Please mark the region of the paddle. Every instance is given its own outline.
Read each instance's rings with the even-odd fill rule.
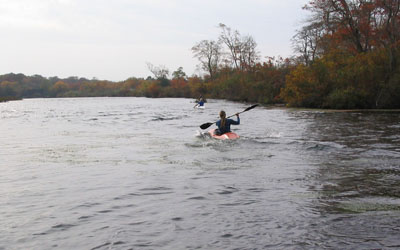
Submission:
[[[236,115],[250,110],[256,107],[257,105],[258,107],[258,104],[254,104],[256,105],[253,105],[240,112],[233,115],[226,117],[228,118]],[[217,122],[213,122],[211,123],[205,123],[200,126],[201,129],[205,129],[209,127],[215,123]]]

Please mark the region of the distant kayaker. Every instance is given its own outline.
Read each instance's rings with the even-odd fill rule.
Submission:
[[[204,98],[200,98],[197,102],[196,100],[197,103],[194,107],[194,108],[199,107],[204,107],[204,103],[205,103],[203,99]]]
[[[239,113],[235,114],[237,118],[237,121],[236,121],[232,119],[228,119],[227,120],[225,111],[221,110],[219,114],[220,118],[220,120],[216,122],[216,124],[218,127],[219,128],[215,130],[215,134],[217,135],[221,135],[228,132],[231,132],[230,127],[232,125],[239,125],[240,123]]]

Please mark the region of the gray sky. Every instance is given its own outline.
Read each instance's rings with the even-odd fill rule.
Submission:
[[[0,74],[12,73],[22,73],[28,75],[38,74],[46,77],[57,76],[62,78],[72,76],[118,81],[133,77],[145,77],[152,75],[147,68],[146,61],[156,66],[164,65],[172,72],[181,66],[188,76],[201,73],[195,69],[198,62],[193,56],[191,49],[200,40],[217,40],[220,30],[217,24],[222,23],[244,35],[251,35],[258,44],[258,49],[263,59],[267,56],[289,56],[293,54],[290,40],[302,23],[308,13],[301,9],[309,0],[130,0],[0,0]]]

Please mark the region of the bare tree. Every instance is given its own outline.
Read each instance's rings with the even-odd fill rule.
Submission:
[[[214,79],[216,73],[218,69],[220,61],[221,61],[221,44],[218,42],[210,40],[202,40],[194,46],[191,49],[194,54],[194,57],[198,58],[200,62],[201,68],[209,73],[211,79]]]
[[[154,65],[148,62],[146,63],[149,70],[155,77],[157,79],[167,79],[169,74],[169,70],[163,65],[158,66],[154,66]]]
[[[302,62],[306,65],[310,65],[314,61],[318,55],[318,51],[320,51],[322,46],[321,42],[323,37],[324,31],[323,25],[320,23],[312,23],[305,26],[294,35],[292,39],[293,48],[295,52],[300,54],[299,58],[301,62]]]
[[[230,55],[230,60],[236,69],[239,69],[240,65],[240,35],[238,31],[232,31],[230,27],[228,27],[224,24],[220,23],[219,26],[222,30],[222,32],[219,38],[220,41],[226,45],[229,51]]]
[[[250,36],[241,36],[237,30],[232,31],[232,29],[224,24],[220,23],[219,26],[222,30],[219,38],[220,42],[226,45],[228,49],[229,53],[229,58],[234,67],[234,68],[238,69],[243,70],[254,65],[259,58],[259,52],[256,50],[257,44],[254,39]]]
[[[259,59],[259,52],[256,50],[257,44],[254,39],[250,36],[244,36],[246,37],[242,37],[240,59],[241,67],[242,69],[251,67],[255,65]]]

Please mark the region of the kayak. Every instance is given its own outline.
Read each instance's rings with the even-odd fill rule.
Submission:
[[[205,108],[204,104],[203,106],[196,105],[195,108],[200,109],[205,109]]]
[[[237,134],[233,132],[229,132],[221,135],[215,135],[214,133],[215,129],[212,129],[209,131],[208,132],[212,138],[213,138],[221,140],[237,139],[239,138],[239,134],[238,136]]]

